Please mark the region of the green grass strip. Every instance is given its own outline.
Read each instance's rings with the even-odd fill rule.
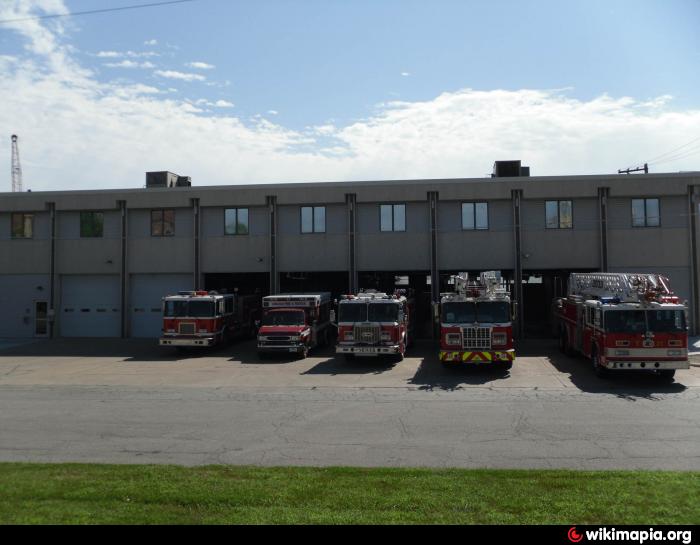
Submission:
[[[149,465],[54,464],[0,463],[0,524],[212,524],[221,523],[364,524],[377,523],[520,524],[696,524],[700,519],[700,472],[631,471],[497,470],[370,468],[333,468],[220,466],[190,467]]]

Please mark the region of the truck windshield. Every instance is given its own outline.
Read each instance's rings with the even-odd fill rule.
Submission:
[[[399,305],[394,303],[372,303],[368,305],[368,320],[376,322],[396,322],[398,319],[398,315]]]
[[[605,331],[612,333],[643,333],[647,331],[645,311],[641,310],[617,310],[613,311],[606,311],[604,316],[605,324]]]
[[[169,317],[210,317],[214,316],[214,303],[211,301],[171,300],[165,302],[164,316]]]
[[[477,302],[477,321],[480,323],[505,323],[510,321],[509,303],[504,301],[493,301],[485,302]]]
[[[361,303],[340,303],[338,306],[338,322],[363,322],[367,321],[367,304]]]
[[[442,305],[442,323],[472,323],[476,321],[476,304],[472,302],[449,302]]]
[[[649,330],[655,332],[682,332],[686,331],[685,314],[683,310],[676,310],[665,309],[661,310],[647,310],[647,316],[649,324]]]
[[[270,311],[265,314],[262,321],[263,325],[271,326],[290,325],[305,325],[305,316],[303,311],[293,310],[276,310],[274,311]]]

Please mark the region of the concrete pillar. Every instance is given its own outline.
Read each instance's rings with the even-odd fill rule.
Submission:
[[[439,194],[435,191],[429,191],[428,197],[430,224],[430,247],[429,249],[430,255],[431,295],[431,302],[438,303],[440,299],[440,280],[438,262],[438,208]]]
[[[266,196],[266,202],[268,207],[269,219],[269,230],[270,234],[269,243],[269,256],[270,294],[275,294],[279,293],[279,284],[277,260],[277,196]]]
[[[599,217],[600,249],[600,268],[601,272],[608,272],[608,208],[609,188],[605,187],[600,187],[598,191]]]
[[[129,302],[128,297],[129,282],[127,262],[128,236],[128,227],[126,201],[121,199],[118,203],[120,214],[120,299],[121,319],[120,334],[121,338],[127,338],[129,335],[129,318],[128,306]]]
[[[197,290],[202,289],[201,268],[200,235],[201,218],[200,209],[200,201],[197,197],[192,199],[193,215],[193,272],[194,288]]]
[[[698,216],[700,212],[700,186],[691,186],[688,187],[688,213],[689,221],[688,225],[689,233],[690,267],[690,282],[691,298],[689,302],[689,317],[690,325],[689,334],[695,336],[700,335],[700,288],[698,276],[700,260],[698,242],[698,231],[699,227]]]
[[[358,292],[358,278],[356,260],[356,230],[357,208],[357,201],[356,194],[345,194],[346,200],[348,220],[347,224],[348,232],[348,292],[353,294]]]
[[[521,211],[522,190],[518,189],[511,190],[513,213],[513,228],[515,253],[514,260],[514,279],[513,300],[517,306],[517,314],[516,321],[514,325],[514,334],[515,338],[520,339],[524,337],[524,308],[523,301],[522,270]]]
[[[48,316],[48,328],[49,338],[54,338],[55,334],[55,324],[59,313],[55,310],[56,296],[56,210],[54,201],[47,204],[49,210],[50,222],[50,245],[49,268],[49,293]]]

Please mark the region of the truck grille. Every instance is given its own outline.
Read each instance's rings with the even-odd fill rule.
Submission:
[[[355,342],[366,344],[378,344],[380,340],[380,326],[372,324],[358,324],[354,326],[353,334]]]
[[[290,340],[290,336],[267,336],[267,340],[270,341],[288,341]]]
[[[470,327],[462,329],[463,339],[463,349],[491,349],[491,329],[486,327]]]
[[[195,333],[196,326],[195,323],[181,323],[180,322],[178,332],[181,334],[192,335],[196,334]]]

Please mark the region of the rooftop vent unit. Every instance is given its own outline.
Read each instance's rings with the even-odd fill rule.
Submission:
[[[521,165],[521,160],[510,160],[506,161],[495,161],[491,178],[512,177],[530,177],[530,167],[524,166]]]
[[[167,171],[158,171],[154,172],[146,172],[146,187],[149,188],[161,187],[165,188],[180,187],[191,187],[191,177],[187,176],[180,176],[174,173]]]

